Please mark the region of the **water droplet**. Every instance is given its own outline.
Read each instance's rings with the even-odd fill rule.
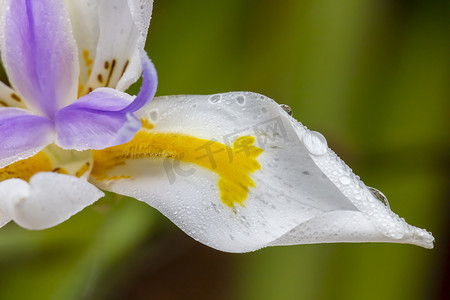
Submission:
[[[344,185],[348,185],[351,181],[349,177],[347,176],[341,176],[339,179],[342,184]]]
[[[380,201],[389,208],[390,208],[388,200],[386,196],[380,191],[372,187],[367,187],[373,196]]]
[[[236,99],[237,103],[241,105],[244,105],[246,100],[245,97],[246,96],[241,95],[239,96],[237,96]]]
[[[152,110],[149,115],[152,122],[157,122],[158,120],[158,110]]]
[[[303,136],[303,142],[307,149],[311,154],[321,156],[319,155],[324,155],[327,151],[328,147],[327,146],[327,142],[325,138],[321,133],[314,131],[306,131]]]
[[[222,102],[221,101],[222,96],[219,94],[214,94],[216,95],[212,95],[209,99],[210,102],[214,104]]]
[[[293,111],[291,107],[285,104],[280,104],[280,106],[287,114],[291,116],[293,115]]]

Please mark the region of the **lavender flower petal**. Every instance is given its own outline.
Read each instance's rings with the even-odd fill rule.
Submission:
[[[24,99],[29,109],[36,113],[43,114],[50,117],[59,109],[75,100],[77,95],[79,71],[77,48],[71,29],[69,18],[63,1],[55,0],[12,0],[6,1],[5,20],[0,35],[4,37],[1,47],[2,59],[10,81],[14,88]]]
[[[141,122],[130,113],[121,111],[130,104],[129,96],[124,94],[120,96],[119,92],[108,88],[100,88],[81,98],[73,104],[66,107],[57,112],[55,116],[55,120],[57,136],[56,144],[65,149],[85,150],[88,149],[101,149],[127,142],[132,139],[135,134],[141,127]]]
[[[29,114],[28,112],[22,109],[14,108],[0,108],[0,168],[5,166],[18,160],[24,159],[35,154],[53,141],[54,135],[53,123],[49,118]]]
[[[142,124],[132,113],[139,109],[151,100],[156,93],[157,81],[156,71],[153,65],[144,52],[142,55],[143,73],[143,83],[140,92],[133,101],[130,96],[116,90],[105,88],[100,88],[81,98],[74,103],[62,109],[56,113],[55,118],[57,137],[56,143],[61,147],[65,149],[74,149],[78,150],[95,149],[101,149],[125,143],[131,140],[137,131],[141,128]]]
[[[138,110],[150,101],[155,95],[157,88],[158,83],[157,74],[155,67],[151,61],[148,57],[145,51],[141,50],[141,60],[143,72],[143,80],[142,84],[141,89],[135,99],[132,103],[122,110],[124,112],[133,112]]]

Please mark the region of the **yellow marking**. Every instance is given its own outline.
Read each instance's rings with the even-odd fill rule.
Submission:
[[[89,68],[93,64],[93,60],[89,57],[90,55],[89,56],[89,51],[87,50],[83,50],[83,58],[87,67]]]
[[[90,164],[89,162],[86,162],[75,174],[76,177],[80,177],[82,176],[89,170]]]
[[[131,176],[121,175],[115,175],[111,176],[104,174],[96,176],[96,179],[102,181],[112,181],[120,179],[127,179],[131,178]]]
[[[9,107],[9,105],[7,103],[2,100],[0,100],[0,106],[5,107]]]
[[[79,80],[78,89],[78,97],[79,99],[82,95],[83,91],[83,85],[81,84],[81,80]]]
[[[142,124],[142,127],[146,129],[150,130],[154,128],[154,126],[151,122],[150,124],[149,121],[147,119],[143,118],[140,119],[140,120]]]
[[[124,164],[127,159],[153,158],[169,158],[192,163],[215,172],[219,177],[218,184],[222,202],[232,208],[237,203],[243,207],[250,187],[255,187],[255,183],[249,175],[261,167],[256,158],[264,151],[253,145],[256,139],[251,136],[243,136],[238,138],[231,147],[217,142],[178,133],[160,133],[149,130],[153,125],[142,119],[143,127],[135,136],[133,140],[127,143],[101,150],[94,150],[94,166],[91,174],[98,180],[115,180],[116,178],[108,176],[107,172],[117,166]]]
[[[87,72],[88,76],[90,76],[92,72],[93,59],[90,58],[90,54],[88,50],[83,50],[83,58],[85,62],[86,68],[87,66]]]
[[[0,181],[2,181],[13,178],[19,178],[28,181],[34,173],[43,172],[51,172],[53,169],[50,160],[47,155],[42,152],[40,152],[33,156],[24,160],[18,161],[1,169],[0,170]]]
[[[52,172],[62,174],[67,174],[65,175],[69,174],[67,170],[63,168],[57,167],[58,168],[54,168],[52,171]]]

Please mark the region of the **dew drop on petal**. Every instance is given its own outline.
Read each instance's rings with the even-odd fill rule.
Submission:
[[[236,97],[236,100],[239,105],[244,105],[246,101],[246,99],[244,95],[240,95]]]
[[[390,208],[388,200],[386,196],[380,191],[372,187],[367,187],[373,196],[380,201],[389,208]]]
[[[218,94],[214,94],[216,95],[212,95],[209,99],[209,102],[214,104],[219,103],[221,102],[222,96],[223,95]]]
[[[293,111],[291,107],[285,104],[280,104],[280,106],[287,114],[291,116],[293,115]]]
[[[348,185],[351,181],[349,177],[344,175],[345,176],[342,176],[339,178],[340,182],[344,185]]]
[[[314,131],[306,131],[303,136],[303,142],[308,151],[312,154],[317,156],[324,155],[327,151],[328,148],[326,139],[325,138],[321,133]]]

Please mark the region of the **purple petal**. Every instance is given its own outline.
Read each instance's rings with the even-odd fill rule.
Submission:
[[[57,136],[56,144],[63,148],[68,149],[82,150],[91,149],[103,149],[108,147],[125,143],[131,140],[135,134],[142,126],[141,122],[131,113],[124,111],[130,103],[130,96],[108,88],[100,88],[81,98],[74,103],[62,109],[55,114],[55,120]]]
[[[131,140],[137,131],[141,128],[142,123],[131,113],[139,109],[151,100],[156,93],[157,83],[157,75],[153,64],[144,51],[141,56],[143,68],[143,83],[140,91],[134,100],[128,95],[112,89],[106,88],[100,88],[81,98],[74,103],[62,109],[56,113],[55,117],[57,137],[57,144],[61,147],[67,149],[85,150],[88,149],[101,149],[125,143]]]
[[[29,114],[27,111],[16,108],[0,108],[0,168],[5,166],[18,160],[24,159],[35,154],[53,141],[54,137],[54,130],[53,123],[49,118]]]
[[[79,69],[76,45],[71,29],[69,18],[63,1],[53,0],[9,0],[9,9],[5,9],[5,23],[4,30],[1,34],[4,38],[1,51],[4,64],[10,81],[14,87],[24,99],[27,105],[32,111],[51,117],[60,108],[69,104],[76,99],[78,84]]]
[[[122,110],[124,112],[132,112],[136,111],[142,107],[150,101],[154,96],[156,92],[158,83],[157,74],[156,70],[153,64],[143,49],[141,52],[141,60],[143,71],[143,80],[141,88],[138,94],[135,99],[132,103]]]

